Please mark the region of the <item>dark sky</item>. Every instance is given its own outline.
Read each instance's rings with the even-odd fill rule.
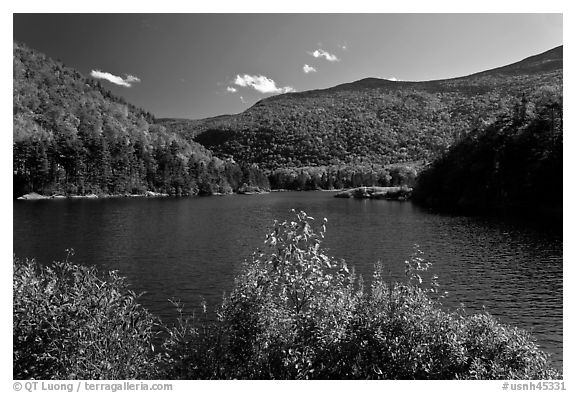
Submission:
[[[160,117],[198,118],[243,111],[261,98],[288,91],[300,91],[328,87],[368,77],[376,77],[403,80],[428,80],[461,76],[511,63],[563,44],[562,14],[13,14],[13,38],[87,74],[109,79],[104,84],[117,94]]]

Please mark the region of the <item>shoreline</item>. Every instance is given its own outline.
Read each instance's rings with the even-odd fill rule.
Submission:
[[[148,191],[143,194],[104,194],[96,195],[98,194],[76,195],[54,195],[48,196],[39,194],[34,192],[26,194],[15,199],[19,200],[23,200],[27,201],[34,200],[50,200],[73,199],[97,199],[120,198],[130,198],[143,197],[148,198],[169,197],[169,194],[152,192],[153,191]]]
[[[335,197],[359,197],[353,194],[361,189],[363,190],[367,189],[372,191],[370,194],[376,189],[381,192],[384,189],[389,192],[401,187],[359,187],[355,188],[326,189],[308,190],[275,189],[255,191],[241,191],[229,193],[216,193],[204,195],[197,194],[191,195],[169,195],[171,194],[148,191],[142,194],[97,194],[75,195],[44,195],[33,192],[25,194],[15,199],[16,200],[30,201],[43,200],[85,199],[101,199],[124,198],[156,198],[179,197],[214,196],[241,195],[257,195],[282,192],[307,192],[311,191],[333,193],[337,193]],[[376,195],[370,197],[377,199]],[[346,196],[339,194],[347,194]]]
[[[39,194],[34,192],[23,195],[14,199],[25,201],[50,200],[81,199],[104,199],[127,198],[157,198],[180,197],[212,196],[244,195],[252,195],[267,194],[272,191],[247,191],[232,193],[215,193],[207,195],[201,195],[197,194],[193,195],[171,195],[166,193],[162,193],[150,191],[147,191],[143,194],[98,194],[76,195],[54,195],[48,196]]]
[[[341,191],[334,195],[334,197],[339,198],[371,199],[380,199],[404,201],[410,199],[413,189],[409,187],[403,186],[382,187],[374,186],[360,187],[352,188]]]

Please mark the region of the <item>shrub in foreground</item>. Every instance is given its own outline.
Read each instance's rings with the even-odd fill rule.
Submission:
[[[334,260],[321,249],[321,242],[325,235],[325,223],[314,229],[313,218],[300,211],[294,221],[277,223],[266,239],[267,249],[255,254],[237,280],[235,289],[224,303],[220,318],[227,340],[226,357],[223,362],[227,377],[234,378],[326,379],[345,378],[422,379],[549,379],[561,377],[557,371],[549,367],[547,355],[538,348],[533,337],[524,331],[504,325],[486,313],[472,315],[444,310],[439,301],[435,276],[428,280],[426,271],[430,266],[417,254],[406,262],[408,283],[388,282],[381,266],[377,265],[369,289],[349,270],[344,262]]]
[[[430,265],[418,253],[406,261],[407,282],[399,283],[388,279],[379,263],[368,286],[344,262],[328,256],[321,246],[326,230],[325,221],[315,228],[313,218],[300,211],[293,221],[277,222],[265,241],[265,247],[246,262],[236,280],[235,287],[217,312],[217,323],[183,317],[179,304],[180,318],[175,326],[165,327],[136,303],[137,297],[113,271],[107,278],[99,278],[94,268],[82,267],[65,262],[42,268],[30,261],[14,261],[14,378],[105,379],[392,379],[559,379],[560,373],[549,366],[548,355],[541,351],[529,333],[500,323],[487,313],[468,315],[463,310],[447,311],[442,307],[435,277],[428,272]]]
[[[122,379],[145,378],[155,375],[156,358],[152,344],[156,319],[137,302],[138,295],[127,289],[124,278],[119,277],[116,272],[109,272],[106,277],[100,277],[95,268],[76,265],[68,262],[56,262],[50,266],[42,267],[30,260],[24,261],[14,258],[13,265],[13,379]]]

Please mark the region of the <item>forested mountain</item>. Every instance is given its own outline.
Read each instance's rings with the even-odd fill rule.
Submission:
[[[147,190],[178,195],[237,191],[243,184],[268,187],[268,179],[255,165],[240,165],[231,160],[222,160],[213,156],[211,152],[194,141],[185,139],[155,122],[153,115],[129,104],[104,89],[98,81],[85,77],[75,70],[19,43],[13,43],[13,166],[15,196],[34,191],[43,194],[112,194],[143,193]]]
[[[561,101],[563,50],[559,47],[511,65],[461,78],[423,82],[398,82],[369,78],[327,89],[284,94],[263,99],[242,113],[199,120],[159,119],[113,95],[96,81],[19,43],[14,43],[14,132],[13,136],[14,192],[16,196],[33,191],[45,194],[113,194],[142,193],[148,190],[176,195],[201,194],[237,191],[242,185],[294,189],[307,189],[414,184],[418,170],[443,154],[456,142],[469,140],[468,134],[473,130],[475,135],[488,128],[500,129],[503,119],[513,117],[518,108],[527,108],[526,113],[541,107],[544,97],[554,96]]]
[[[423,82],[396,82],[373,78],[369,78],[327,89],[283,94],[264,99],[242,113],[200,120],[164,119],[159,122],[188,140],[194,140],[209,148],[219,157],[232,157],[238,162],[257,163],[266,169],[330,166],[336,168],[342,165],[381,165],[405,162],[432,161],[470,130],[491,122],[522,100],[537,95],[543,86],[562,86],[562,46],[511,65],[461,78]]]
[[[523,212],[535,216],[557,219],[562,219],[563,163],[563,99],[561,87],[542,88],[531,100],[525,99],[509,112],[502,115],[494,122],[482,128],[476,129],[452,147],[448,152],[420,174],[413,195],[415,201],[427,206],[462,213],[509,212]]]

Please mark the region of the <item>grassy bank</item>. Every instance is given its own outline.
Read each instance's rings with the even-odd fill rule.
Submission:
[[[264,248],[246,261],[232,291],[217,311],[217,323],[210,324],[182,315],[175,325],[167,326],[139,305],[137,295],[129,290],[125,280],[114,272],[104,273],[66,261],[43,267],[34,262],[14,259],[13,340],[13,377],[17,379],[365,379],[556,379],[562,376],[548,364],[548,355],[541,351],[530,333],[500,323],[487,313],[469,315],[463,311],[448,312],[441,305],[442,296],[427,263],[418,252],[406,260],[406,282],[392,282],[377,263],[370,285],[366,284],[346,264],[327,255],[320,245],[326,233],[325,222],[317,222],[300,211],[291,221],[276,223],[266,238]]]

